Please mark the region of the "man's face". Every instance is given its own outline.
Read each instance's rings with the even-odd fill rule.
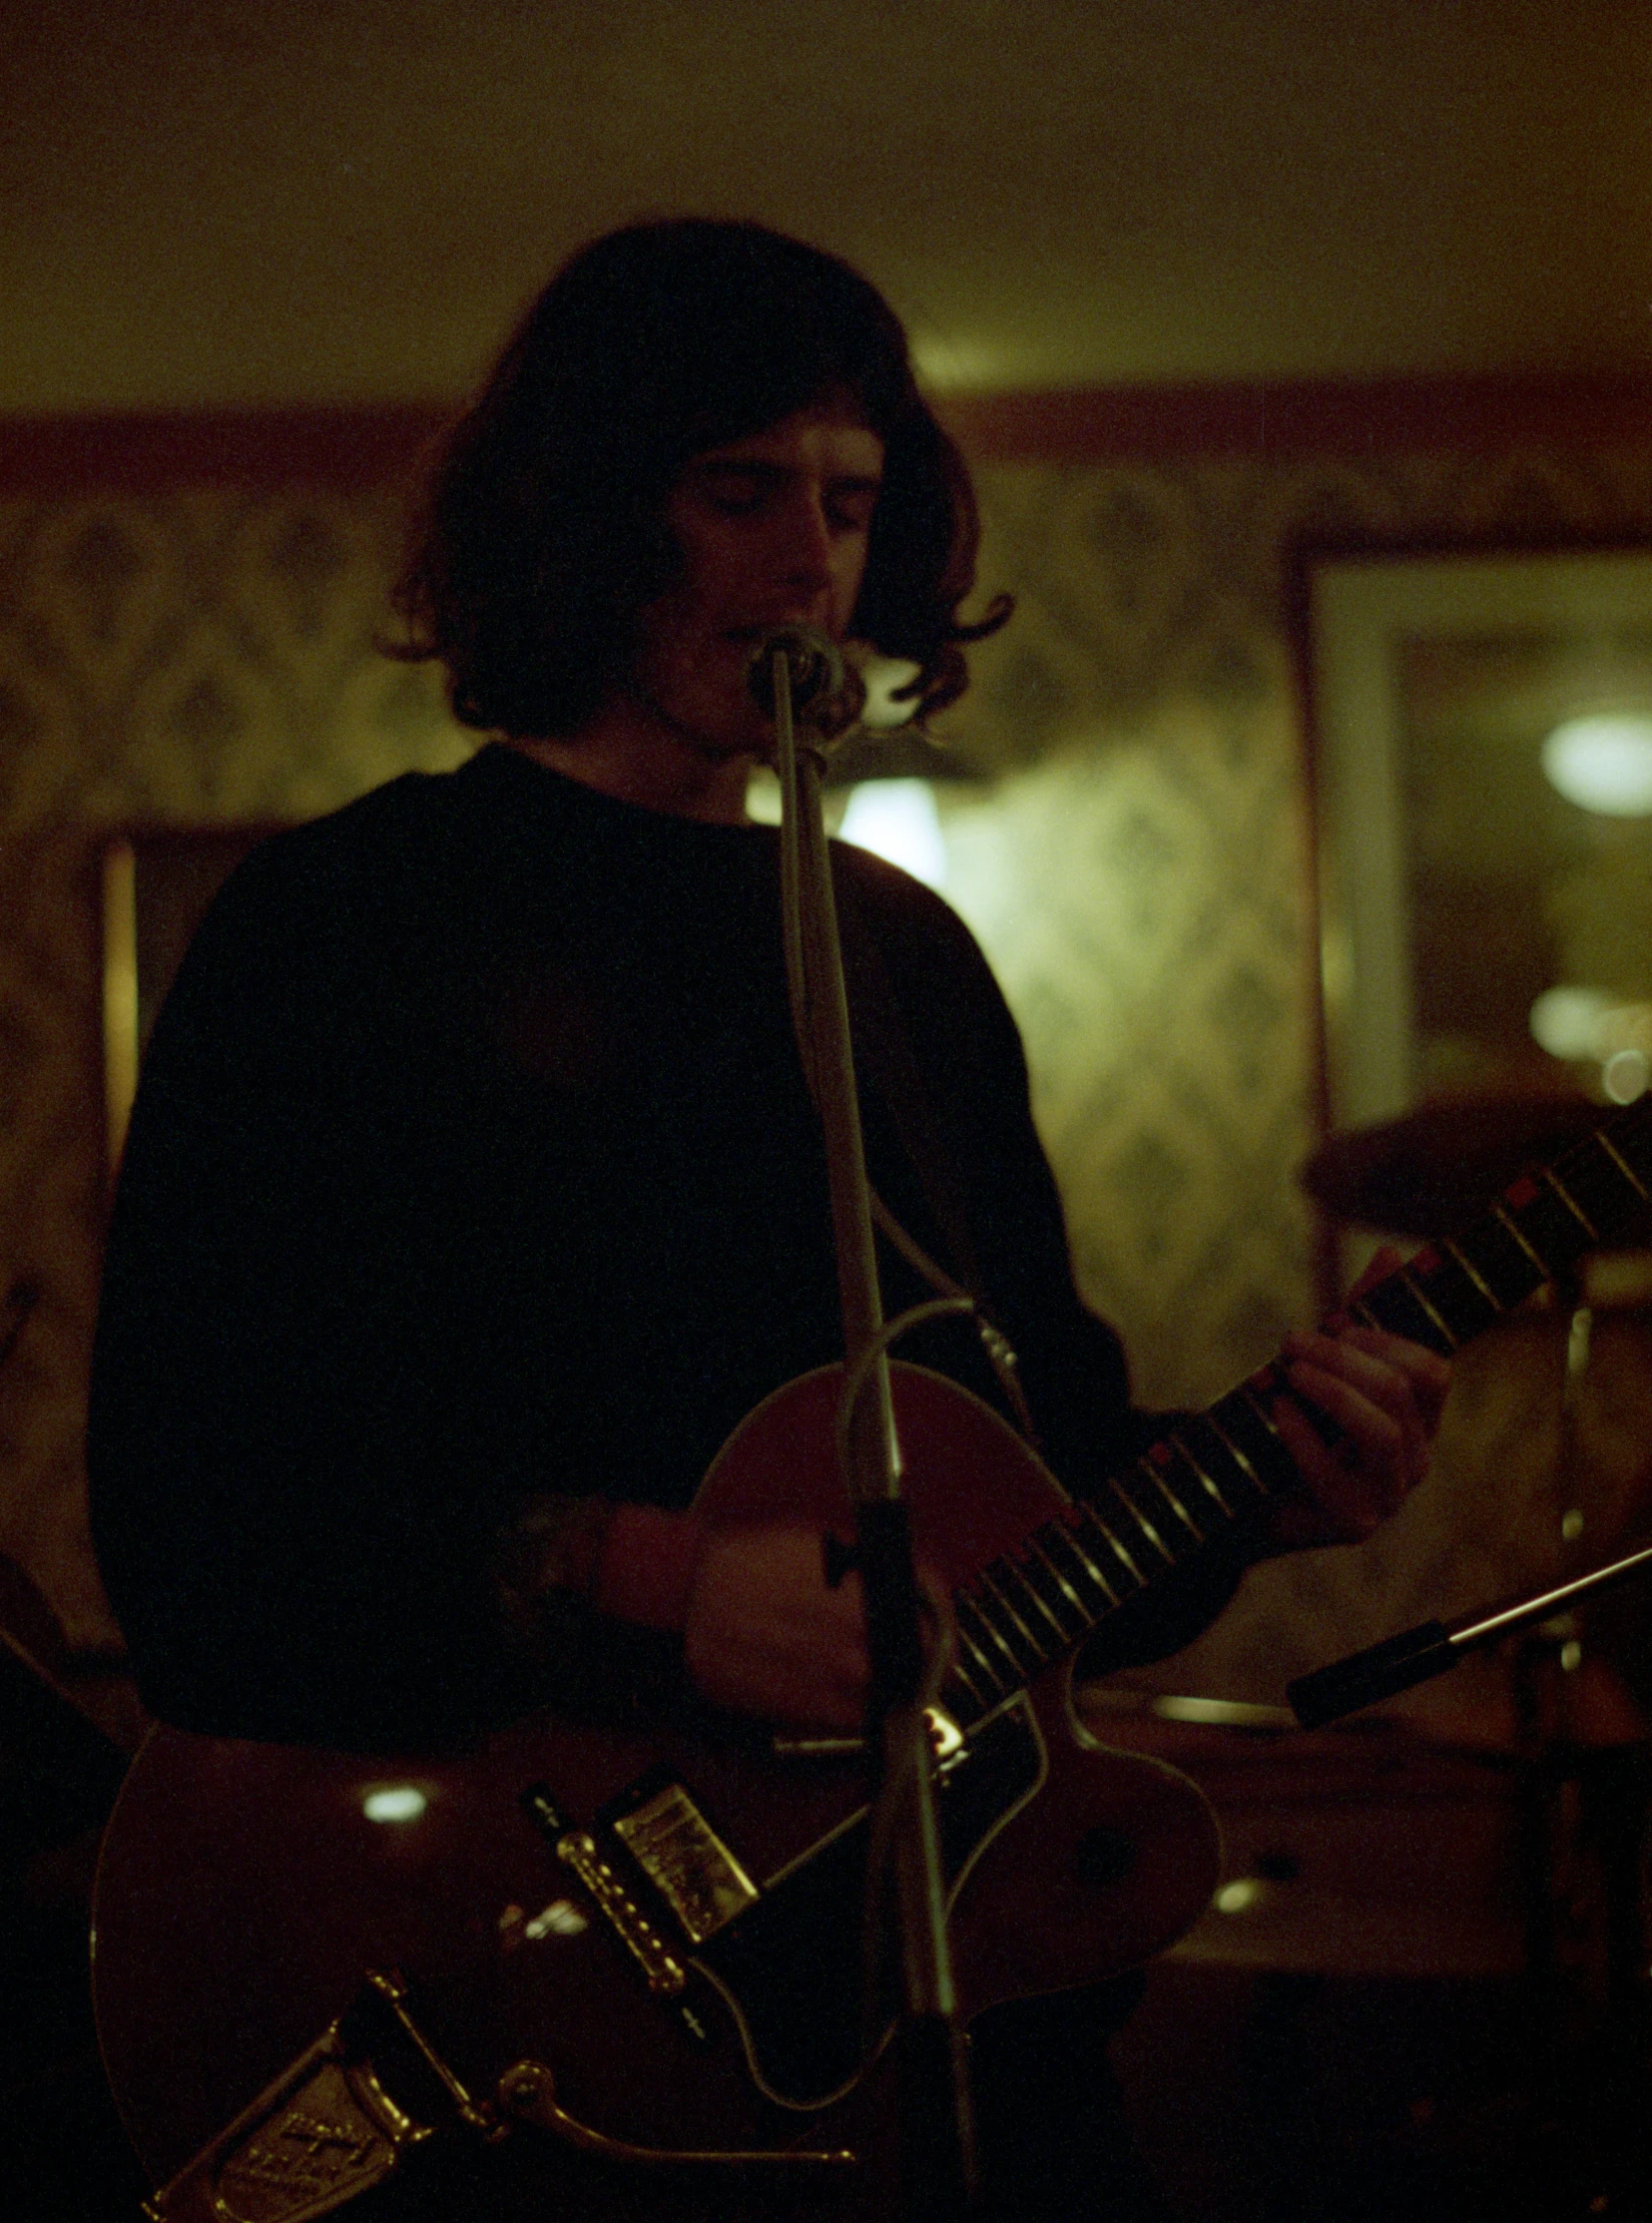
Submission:
[[[679,580],[641,613],[639,649],[627,693],[699,753],[717,759],[768,753],[771,731],[747,691],[747,663],[756,640],[776,626],[802,621],[842,639],[859,593],[883,461],[883,441],[847,414],[813,408],[793,414],[773,427],[696,456],[685,468],[666,506],[666,523],[683,555]]]

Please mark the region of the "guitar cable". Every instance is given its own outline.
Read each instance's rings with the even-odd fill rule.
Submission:
[[[909,1234],[886,1205],[868,1176],[866,1184],[874,1227],[922,1280],[948,1304],[942,1310],[969,1313],[986,1357],[1024,1439],[1037,1451],[1040,1441],[1019,1380],[1017,1355],[1007,1338],[986,1315],[979,1300],[955,1280]],[[781,878],[783,937],[789,1001],[794,1031],[808,1093],[820,1111],[810,1018],[811,991],[801,895],[801,831],[790,807],[783,809],[781,829]],[[790,804],[790,782],[783,780],[783,801]],[[936,1315],[918,1308],[926,1319]]]

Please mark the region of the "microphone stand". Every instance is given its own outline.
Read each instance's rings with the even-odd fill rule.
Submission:
[[[1344,1716],[1443,1673],[1472,1651],[1491,1645],[1515,1630],[1563,1611],[1582,1596],[1652,1569],[1652,1544],[1575,1579],[1518,1601],[1449,1622],[1428,1621],[1289,1683],[1286,1694],[1300,1725],[1310,1729],[1326,1726]]]
[[[793,709],[829,703],[843,688],[843,665],[833,642],[810,628],[794,627],[764,639],[751,662],[752,691],[774,725],[783,798],[782,864],[789,979],[801,1054],[823,1127],[846,1360],[845,1478],[856,1516],[852,1564],[861,1575],[870,1676],[865,1746],[879,1772],[878,1812],[888,1800],[903,2011],[897,2040],[905,2214],[916,2223],[951,2223],[972,2211],[975,2189],[973,2134],[965,2046],[952,1978],[929,1732],[924,1709],[925,1666],[919,1598],[900,1472],[841,956],[821,794],[824,763],[818,739],[800,741]],[[881,1884],[868,1860],[868,1919]],[[843,1571],[827,1550],[828,1580]]]

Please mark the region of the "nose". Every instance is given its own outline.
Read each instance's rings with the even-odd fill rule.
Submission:
[[[777,549],[781,574],[787,586],[814,599],[829,591],[833,581],[832,558],[834,538],[818,489],[800,489],[795,499],[785,505]]]

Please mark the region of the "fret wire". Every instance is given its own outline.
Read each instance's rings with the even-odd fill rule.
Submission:
[[[1550,1272],[1568,1273],[1577,1259],[1593,1246],[1592,1239],[1582,1231],[1579,1215],[1552,1184],[1532,1178],[1532,1199],[1520,1207],[1521,1220],[1531,1241],[1555,1263]]]
[[[1652,1202],[1652,1197],[1627,1162],[1614,1146],[1605,1132],[1598,1130],[1593,1139],[1604,1149],[1640,1197],[1645,1201]]]
[[[1007,1597],[989,1569],[982,1568],[976,1578],[1002,1607],[1015,1627],[1024,1638],[1039,1664],[1047,1664],[1047,1657],[1043,1648],[1024,1623],[1011,1600]]]
[[[1270,1411],[1252,1388],[1251,1381],[1240,1384],[1239,1392],[1244,1396],[1261,1422],[1283,1450],[1284,1441]]]
[[[1545,1282],[1552,1278],[1550,1268],[1525,1237],[1500,1200],[1491,1206],[1492,1217],[1507,1230],[1538,1271],[1541,1278]]]
[[[995,1703],[1006,1694],[1006,1687],[999,1672],[977,1642],[963,1629],[961,1621],[958,1625],[961,1639],[967,1644],[978,1669],[986,1679],[992,1696],[988,1703]],[[1007,1688],[1014,1689],[1013,1683]]]
[[[1138,1587],[1146,1587],[1146,1579],[1141,1573],[1125,1546],[1116,1536],[1110,1527],[1088,1503],[1081,1505],[1081,1512],[1105,1537],[1137,1583]]]
[[[1231,1520],[1235,1517],[1215,1482],[1189,1450],[1179,1433],[1173,1433],[1169,1440],[1174,1443],[1224,1515]]]
[[[1216,1419],[1214,1407],[1205,1412],[1202,1416],[1245,1474],[1260,1492],[1267,1494],[1266,1485],[1261,1481],[1250,1459]]]
[[[994,1614],[988,1611],[988,1600],[977,1591],[972,1590],[965,1594],[975,1619],[1010,1664],[1017,1685],[1025,1679],[1027,1667],[1018,1654],[1005,1631],[999,1624]]]
[[[1552,1170],[1544,1167],[1539,1176],[1557,1196],[1591,1241],[1599,1243],[1601,1239],[1597,1231]]]
[[[1071,1551],[1082,1572],[1074,1576],[1076,1580],[1087,1580],[1106,1598],[1106,1608],[1099,1608],[1092,1604],[1087,1608],[1093,1624],[1099,1620],[1106,1609],[1116,1607],[1120,1602],[1119,1596],[1078,1543],[1066,1521],[1048,1523],[1046,1529],[1052,1547],[1059,1543]]]
[[[1266,1447],[1269,1453],[1277,1451],[1284,1468],[1290,1471],[1275,1477],[1256,1469],[1259,1487],[1266,1493],[1282,1485],[1294,1486],[1297,1479],[1295,1462],[1275,1422],[1249,1382],[1245,1382],[1223,1402],[1230,1403],[1236,1396],[1241,1398],[1270,1438]],[[1263,1450],[1259,1445],[1256,1457],[1262,1458]]]
[[[1114,1492],[1120,1503],[1133,1517],[1138,1526],[1168,1565],[1176,1564],[1174,1556],[1167,1548],[1154,1526],[1136,1505],[1125,1495],[1117,1478],[1109,1477],[1107,1486]]]
[[[1413,1259],[1409,1270],[1424,1282],[1430,1302],[1435,1306],[1445,1326],[1461,1346],[1480,1336],[1497,1318],[1497,1309],[1490,1305],[1451,1258],[1437,1245],[1430,1245],[1431,1261],[1426,1273],[1420,1273]]]
[[[1445,1237],[1440,1246],[1458,1265],[1496,1314],[1501,1315],[1506,1311],[1506,1307],[1480,1275],[1455,1241]]]
[[[1022,1662],[1017,1659],[1007,1640],[977,1599],[968,1592],[960,1593],[960,1603],[968,1605],[979,1623],[1009,1661],[1017,1686],[1024,1677],[1025,1669]]]
[[[1408,1275],[1400,1269],[1373,1287],[1366,1298],[1345,1306],[1347,1316],[1380,1332],[1399,1335],[1428,1347],[1430,1342],[1429,1329],[1433,1325],[1431,1310],[1415,1291]],[[1448,1352],[1457,1348],[1457,1341],[1441,1326]],[[1412,1317],[1407,1320],[1405,1302],[1408,1298]]]
[[[1402,1282],[1445,1339],[1453,1352],[1460,1348],[1462,1339],[1456,1336],[1422,1291],[1408,1267],[1402,1267],[1396,1278]]]
[[[1490,1208],[1472,1230],[1464,1231],[1461,1241],[1464,1248],[1473,1240],[1475,1257],[1483,1261],[1483,1270],[1489,1275],[1495,1275],[1497,1286],[1509,1308],[1519,1304],[1546,1278],[1546,1270],[1536,1266],[1528,1251],[1524,1255],[1514,1234]]]
[[[977,1705],[985,1709],[989,1703],[976,1688],[961,1660],[955,1647],[948,1668],[948,1673],[959,1680]]]
[[[1004,1554],[997,1563],[1013,1576],[1054,1630],[1062,1648],[1071,1641],[1070,1632],[1063,1626],[1045,1598],[1012,1556]]]
[[[1474,1339],[1490,1325],[1500,1310],[1476,1285],[1459,1258],[1441,1241],[1434,1241],[1407,1262],[1406,1270],[1419,1294],[1438,1311],[1444,1328],[1462,1344]]]
[[[1575,1203],[1592,1219],[1604,1244],[1620,1234],[1626,1213],[1637,1214],[1645,1193],[1634,1185],[1632,1173],[1626,1178],[1621,1161],[1615,1160],[1606,1133],[1597,1130],[1559,1160],[1555,1171]]]
[[[947,1667],[935,1694],[935,1704],[966,1732],[980,1721],[989,1709],[960,1672],[954,1655],[948,1659]]]
[[[1001,1678],[998,1671],[963,1622],[960,1609],[965,1600],[965,1593],[959,1592],[954,1595],[954,1624],[962,1641],[966,1644],[999,1696],[1004,1695]]]
[[[1063,1527],[1065,1539],[1096,1585],[1108,1599],[1112,1606],[1117,1607],[1121,1602],[1117,1592],[1069,1530]]]
[[[1036,1552],[1064,1594],[1079,1614],[1087,1631],[1095,1626],[1095,1617],[1091,1614],[1068,1582],[1053,1558],[1045,1549],[1036,1533],[1027,1539],[1029,1549]]]
[[[1164,1497],[1167,1503],[1181,1520],[1197,1543],[1203,1543],[1206,1539],[1179,1498],[1169,1487],[1150,1457],[1144,1454],[1135,1462],[1149,1477]]]

